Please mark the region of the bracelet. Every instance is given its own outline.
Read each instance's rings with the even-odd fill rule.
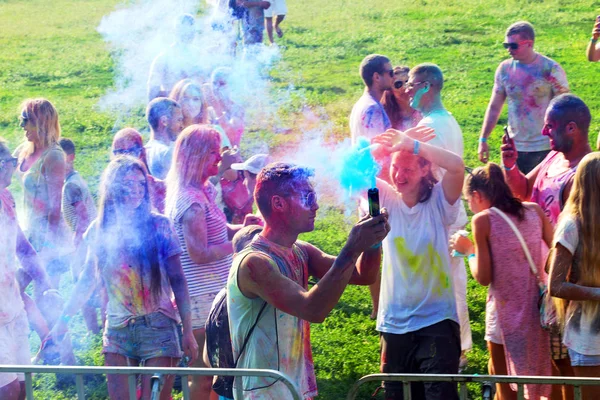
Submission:
[[[474,253],[472,253],[467,256],[467,260],[470,261],[471,259],[476,257],[476,254]]]
[[[66,324],[68,324],[72,317],[73,316],[64,315],[64,314],[60,316],[59,319]]]
[[[487,142],[487,138],[485,137],[480,137],[479,140],[480,143],[485,143]]]
[[[591,43],[595,43],[599,40],[592,37],[591,40],[590,38]]]
[[[371,246],[371,249],[375,250],[380,248],[382,246],[382,242],[378,242],[380,243],[377,243]]]
[[[413,149],[413,153],[414,155],[418,155],[419,154],[420,142],[418,140],[414,140]]]
[[[507,166],[503,165],[504,170],[509,171],[510,171],[514,170],[517,166],[516,162],[512,167],[505,167]]]

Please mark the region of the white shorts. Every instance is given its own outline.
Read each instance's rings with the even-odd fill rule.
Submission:
[[[268,18],[272,18],[274,16],[283,15],[287,15],[287,9],[286,0],[270,0],[271,6],[267,9],[264,10],[264,17]]]
[[[190,296],[191,310],[191,321],[193,330],[198,329],[204,329],[213,301],[217,294],[218,293],[211,293],[195,296]]]
[[[495,301],[495,299],[491,296],[489,300],[486,304],[486,326],[484,340],[500,345],[504,345],[501,330],[498,322],[498,318]]]
[[[24,309],[17,317],[7,324],[0,327],[0,365],[31,365],[31,356],[29,348],[29,342],[28,338],[29,332],[29,323]],[[20,381],[24,381],[24,373],[0,373],[0,387],[4,387],[12,382],[16,379]]]

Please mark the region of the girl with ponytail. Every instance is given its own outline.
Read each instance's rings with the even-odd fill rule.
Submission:
[[[552,227],[539,205],[521,201],[514,197],[504,178],[503,172],[497,164],[491,163],[476,169],[465,178],[464,195],[474,216],[472,220],[474,244],[467,238],[457,234],[451,238],[450,244],[453,249],[468,256],[469,267],[474,278],[481,284],[489,287],[486,309],[486,332],[485,336],[490,354],[489,373],[496,375],[532,375],[539,376],[552,375],[549,334],[541,328],[538,306],[539,290],[538,279],[546,281],[542,241],[550,246],[552,238]],[[525,397],[531,399],[550,397],[551,385],[525,385]],[[516,385],[497,384],[496,400],[516,399]],[[505,217],[509,219],[522,236],[537,270],[534,274],[519,238]]]

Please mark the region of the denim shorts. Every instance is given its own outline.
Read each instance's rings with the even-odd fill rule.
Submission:
[[[577,352],[569,348],[568,353],[571,361],[571,365],[575,367],[600,366],[600,355],[585,355]]]
[[[143,365],[147,360],[160,357],[180,358],[183,354],[178,336],[176,321],[159,312],[155,312],[147,315],[131,318],[128,322],[127,326],[120,328],[116,328],[106,327],[103,338],[103,353],[112,353],[121,355],[138,361]]]

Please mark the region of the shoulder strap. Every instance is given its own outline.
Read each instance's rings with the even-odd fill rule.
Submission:
[[[239,360],[244,351],[247,344],[252,333],[254,329],[258,323],[261,316],[267,305],[267,301],[263,301],[263,304],[259,312],[255,321],[249,330],[244,339],[242,346],[238,355],[234,363],[233,368],[236,368]],[[241,264],[245,258],[253,252],[259,252],[261,252],[256,250],[252,251],[249,246],[245,248],[245,253],[240,260],[238,264],[238,269]],[[238,291],[239,289],[239,281],[238,283]],[[237,274],[237,271],[234,272]]]
[[[529,251],[524,239],[522,235],[511,219],[502,211],[495,207],[491,207],[490,210],[498,215],[504,219],[515,234],[521,245],[527,259],[529,263],[531,271],[536,277],[538,282],[538,285],[542,286],[542,284],[537,269]]]

